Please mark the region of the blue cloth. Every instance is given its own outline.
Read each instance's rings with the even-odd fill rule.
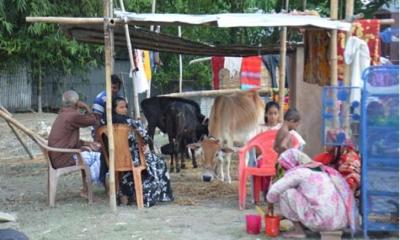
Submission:
[[[101,119],[105,119],[106,118],[105,114],[106,106],[106,91],[102,91],[97,95],[95,99],[92,107],[92,111],[101,115]],[[117,96],[118,97],[122,97],[122,95],[118,93]]]

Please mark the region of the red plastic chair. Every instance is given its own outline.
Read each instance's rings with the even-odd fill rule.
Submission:
[[[271,130],[259,134],[250,140],[244,147],[239,150],[239,207],[242,211],[245,207],[247,190],[246,192],[246,184],[248,176],[254,176],[254,187],[253,191],[254,195],[254,201],[258,202],[260,197],[260,193],[262,186],[262,178],[276,175],[276,170],[275,166],[277,159],[277,153],[273,150],[273,146],[275,141],[277,130]],[[254,147],[260,149],[261,154],[259,158],[259,162],[258,167],[250,167],[246,165],[246,153]]]

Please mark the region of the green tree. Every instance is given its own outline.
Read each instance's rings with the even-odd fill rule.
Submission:
[[[67,38],[65,34],[60,31],[58,26],[54,24],[50,24],[36,23],[32,24],[25,21],[26,16],[102,16],[102,5],[101,1],[93,0],[72,0],[68,1],[56,0],[0,0],[0,58],[5,60],[0,61],[0,69],[13,69],[21,64],[29,64],[32,72],[33,79],[38,85],[39,96],[40,96],[42,81],[43,76],[50,73],[67,74],[78,71],[82,72],[95,65],[102,59],[102,48],[97,46],[83,44]],[[39,112],[41,110],[41,101],[39,97]]]

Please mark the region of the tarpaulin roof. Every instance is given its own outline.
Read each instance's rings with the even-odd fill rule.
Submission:
[[[229,13],[205,15],[177,14],[148,14],[125,12],[118,10],[113,11],[117,17],[124,18],[126,17],[130,23],[141,24],[168,25],[168,24],[187,25],[211,25],[224,28],[237,27],[314,27],[326,29],[335,29],[345,31],[350,31],[351,27],[350,23],[315,16],[298,14],[266,13]]]

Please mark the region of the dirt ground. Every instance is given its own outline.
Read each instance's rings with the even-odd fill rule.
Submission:
[[[92,205],[88,205],[84,199],[79,197],[79,190],[81,186],[79,174],[71,174],[60,178],[56,199],[56,208],[49,208],[47,198],[47,170],[45,160],[39,155],[40,151],[32,142],[28,141],[29,148],[36,154],[35,160],[30,160],[4,121],[0,120],[0,212],[12,213],[17,216],[17,223],[0,223],[0,229],[11,227],[22,231],[32,239],[202,239],[268,239],[264,234],[256,235],[248,235],[245,231],[245,213],[256,213],[253,203],[248,203],[249,209],[244,211],[238,210],[237,193],[237,180],[230,184],[216,181],[212,183],[204,183],[200,181],[200,169],[187,169],[178,174],[171,174],[172,184],[175,197],[175,202],[159,204],[153,207],[139,210],[134,206],[119,206],[116,213],[112,213],[103,187],[97,185],[94,191],[97,201]],[[15,117],[31,129],[38,130],[38,122],[42,121],[50,125],[55,118],[55,114],[30,114],[16,114]],[[90,139],[90,132],[87,128],[80,134],[85,138]],[[308,238],[319,238],[317,234],[308,234]]]

